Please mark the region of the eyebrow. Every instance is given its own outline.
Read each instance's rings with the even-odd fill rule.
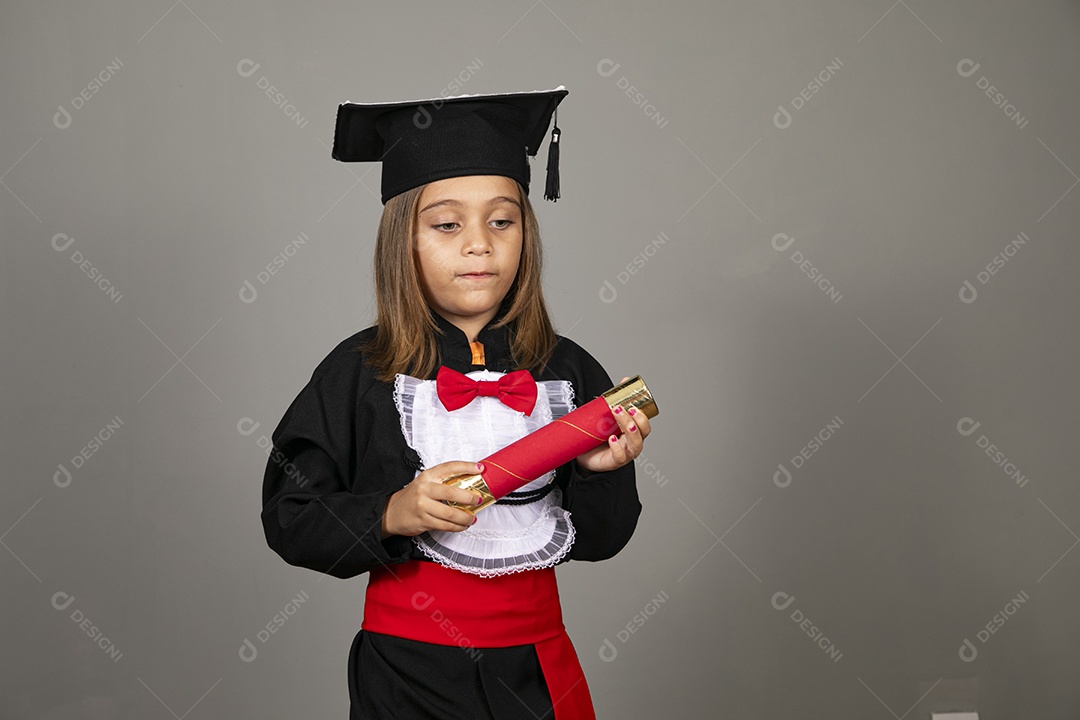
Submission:
[[[430,203],[418,213],[422,214],[432,209],[442,206],[448,205],[461,206],[460,201],[453,199],[446,199]],[[506,196],[497,196],[488,201],[489,206],[501,203],[510,203],[516,206],[521,210],[521,204],[516,199]]]

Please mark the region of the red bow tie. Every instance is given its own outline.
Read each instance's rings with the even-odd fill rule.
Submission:
[[[536,383],[528,370],[519,370],[504,375],[497,380],[474,380],[459,372],[441,365],[436,378],[436,388],[439,399],[448,411],[453,411],[467,405],[478,395],[496,397],[504,404],[511,408],[530,415],[535,405],[537,397],[537,388]]]

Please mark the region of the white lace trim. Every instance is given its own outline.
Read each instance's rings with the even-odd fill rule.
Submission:
[[[573,410],[574,406],[573,384],[565,380],[537,381],[537,401],[531,416],[512,409],[494,397],[478,397],[465,407],[449,413],[438,399],[434,380],[423,380],[399,373],[395,379],[393,395],[406,441],[418,454],[424,469],[452,460],[475,461],[487,456]],[[476,524],[461,532],[428,531],[413,538],[425,556],[447,567],[487,577],[552,566],[566,555],[573,543],[575,532],[568,512],[561,507],[561,489],[555,488],[539,501],[519,505],[495,504],[478,513]],[[540,489],[554,480],[554,470],[519,488],[520,492]],[[475,380],[496,380],[504,374],[495,371],[477,370],[466,374]]]

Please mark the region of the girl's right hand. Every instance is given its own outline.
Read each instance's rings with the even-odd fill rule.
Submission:
[[[475,462],[451,461],[434,466],[420,473],[412,482],[390,496],[383,513],[381,529],[383,538],[392,535],[414,536],[428,530],[439,530],[458,532],[466,529],[476,521],[476,516],[464,510],[447,505],[442,501],[449,501],[464,505],[476,505],[481,496],[477,493],[443,484],[443,480],[458,474],[475,474],[481,472]]]

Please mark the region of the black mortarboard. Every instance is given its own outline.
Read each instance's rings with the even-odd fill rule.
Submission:
[[[437,180],[464,175],[502,175],[518,180],[528,193],[530,177],[529,156],[536,156],[558,104],[569,92],[561,85],[553,90],[481,95],[464,95],[416,101],[380,103],[341,103],[338,110],[332,157],[342,162],[382,161],[382,203],[409,189]],[[560,132],[556,120],[549,145],[545,198],[554,201],[559,197],[558,157]]]

